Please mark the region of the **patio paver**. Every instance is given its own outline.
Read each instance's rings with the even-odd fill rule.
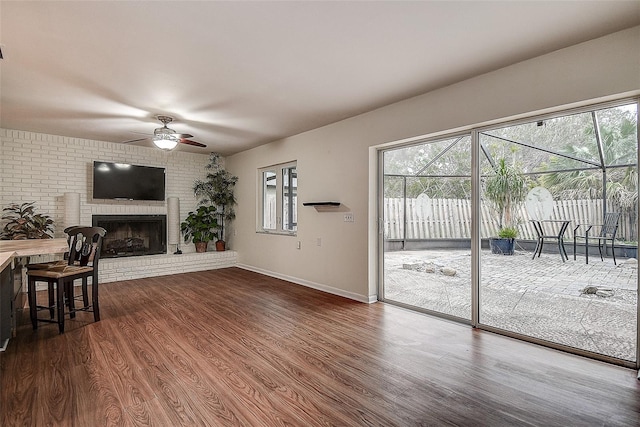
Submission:
[[[637,278],[637,263],[621,258],[616,267],[611,259],[591,258],[588,266],[580,256],[575,262],[572,257],[563,264],[558,254],[545,254],[532,260],[531,253],[518,251],[514,256],[495,255],[483,250],[481,258],[481,323],[510,330],[530,336],[627,360],[635,361]],[[401,251],[385,253],[385,298],[465,318],[471,318],[470,294],[471,263],[470,250],[425,250],[421,251]],[[581,292],[588,286],[604,287],[613,289],[613,296],[605,297]],[[441,272],[444,267],[455,268],[456,276],[446,276]]]

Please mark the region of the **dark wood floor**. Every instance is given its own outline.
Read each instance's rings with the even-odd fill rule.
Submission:
[[[288,426],[539,425],[640,425],[640,383],[632,370],[577,357],[382,304],[362,304],[236,268],[220,270],[106,284],[101,286],[101,322],[92,323],[90,314],[81,313],[75,321],[67,321],[67,333],[58,336],[56,325],[42,325],[35,333],[25,324],[0,358],[0,426],[203,425]]]

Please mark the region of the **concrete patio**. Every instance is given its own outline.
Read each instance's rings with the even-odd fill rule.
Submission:
[[[539,258],[531,259],[531,252],[518,251],[512,256],[495,255],[483,250],[481,257],[480,316],[481,323],[538,338],[630,361],[635,361],[636,322],[637,312],[637,261],[633,259],[619,259],[616,267],[610,258],[602,261],[597,257],[591,258],[587,266],[583,257],[563,263],[558,254],[544,254]],[[385,252],[385,299],[392,300],[468,319],[471,315],[470,295],[471,255],[468,250],[430,250]]]

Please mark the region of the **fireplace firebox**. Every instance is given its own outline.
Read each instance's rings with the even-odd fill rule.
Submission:
[[[166,227],[166,215],[93,215],[92,220],[93,226],[103,227],[107,232],[102,244],[101,257],[107,258],[137,256],[159,254],[166,253],[167,238]]]

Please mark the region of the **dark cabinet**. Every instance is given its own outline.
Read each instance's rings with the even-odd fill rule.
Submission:
[[[14,300],[14,291],[13,274],[11,264],[3,269],[0,275],[0,349],[4,350],[12,334],[14,313],[13,313],[15,301]]]

